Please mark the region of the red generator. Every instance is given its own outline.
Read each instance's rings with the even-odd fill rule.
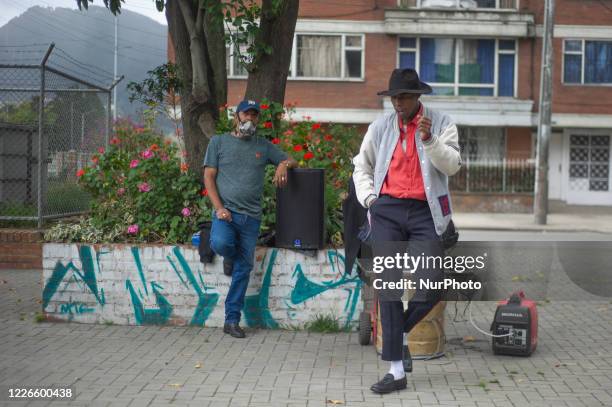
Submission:
[[[524,356],[529,356],[536,349],[537,343],[538,318],[537,311],[536,302],[530,299],[526,299],[523,290],[512,294],[509,299],[503,300],[498,303],[494,319],[491,328],[492,333],[497,336],[492,338],[492,349],[494,354],[498,354]]]

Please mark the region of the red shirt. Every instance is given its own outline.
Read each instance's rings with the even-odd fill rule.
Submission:
[[[381,189],[381,194],[389,195],[396,198],[409,199],[427,200],[416,146],[415,137],[418,124],[418,118],[424,108],[421,105],[418,112],[411,121],[405,125],[399,117],[400,135],[389,166],[385,180]],[[406,152],[402,146],[404,140],[406,140]]]

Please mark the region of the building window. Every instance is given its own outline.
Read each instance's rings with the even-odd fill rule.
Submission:
[[[494,162],[500,162],[506,155],[506,139],[504,129],[496,127],[459,127],[459,144],[461,153],[463,160],[486,160]]]
[[[400,37],[398,63],[400,68],[415,68],[419,72],[421,79],[431,85],[435,95],[458,96],[506,96],[513,97],[515,93],[516,59],[516,40],[480,39],[420,38]]]
[[[323,34],[319,35],[303,34],[297,34],[294,39],[294,46],[289,79],[359,80],[363,79],[364,49],[364,35],[331,35]]]
[[[564,40],[563,54],[564,56],[563,71],[563,82],[569,84],[612,84],[612,41],[569,40]]]
[[[364,35],[295,34],[293,45],[293,50],[288,79],[315,80],[364,80]],[[226,64],[229,78],[246,78],[248,74],[247,70],[241,60],[248,64],[249,60],[247,51],[248,45],[240,45],[240,52],[235,52],[235,43],[226,46]]]
[[[399,0],[397,4],[401,7],[424,8],[446,8],[469,9],[518,9],[518,0]]]
[[[245,65],[250,62],[250,56],[247,50],[249,46],[248,44],[240,44],[238,49],[233,41],[231,44],[226,44],[226,66],[228,77],[233,78],[245,78],[249,75]],[[237,48],[239,52],[236,52]]]

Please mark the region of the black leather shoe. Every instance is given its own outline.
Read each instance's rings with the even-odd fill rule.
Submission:
[[[225,258],[223,258],[223,271],[225,275],[229,277],[232,276],[233,266],[233,261],[229,259]]]
[[[412,359],[409,351],[408,346],[404,346],[403,349],[403,364],[404,372],[409,373],[413,371]]]
[[[375,393],[380,394],[385,394],[400,390],[406,389],[407,385],[407,379],[404,375],[403,379],[395,380],[393,374],[387,373],[383,378],[383,379],[371,386],[371,390]]]
[[[245,338],[245,333],[242,329],[238,324],[239,323],[226,323],[223,329],[224,333],[228,334],[235,338]]]

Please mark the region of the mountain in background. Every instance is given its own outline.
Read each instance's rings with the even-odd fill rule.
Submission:
[[[56,47],[49,60],[49,65],[85,80],[106,87],[112,82],[114,58],[114,17],[107,8],[90,6],[88,11],[80,11],[67,8],[49,8],[34,6],[19,16],[12,19],[0,28],[0,63],[39,63],[49,43],[54,42]],[[118,86],[118,115],[137,117],[142,105],[129,102],[126,86],[130,81],[140,81],[146,77],[146,72],[166,62],[167,36],[167,27],[143,15],[124,9],[118,18],[118,75],[125,75],[124,79]]]

